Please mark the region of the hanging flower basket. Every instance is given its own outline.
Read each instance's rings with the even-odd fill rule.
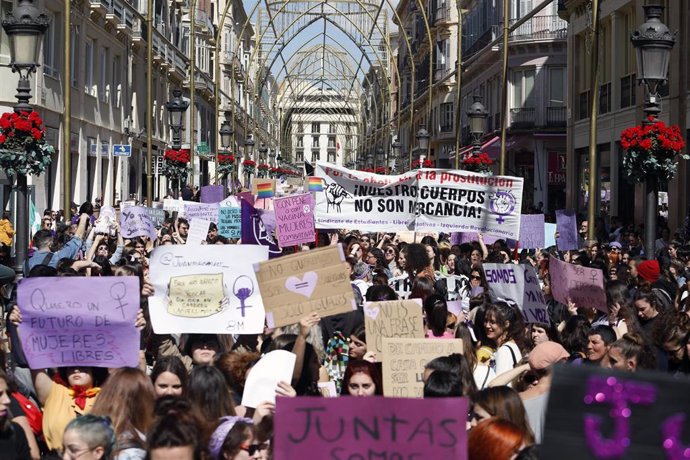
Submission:
[[[189,171],[187,164],[190,160],[190,153],[189,149],[183,149],[177,150],[171,149],[167,149],[164,154],[165,161],[163,169],[163,174],[171,181],[185,181]]]
[[[26,175],[39,175],[45,171],[52,162],[53,147],[45,142],[45,129],[40,115],[36,111],[28,112],[23,111],[18,114],[14,112],[4,112],[0,118],[0,167],[9,175],[14,175],[18,173]]]
[[[387,172],[387,168],[385,167],[376,167],[374,170],[375,173],[378,174],[386,174]]]
[[[270,167],[268,164],[259,164],[257,168],[258,173],[259,177],[263,178],[267,177],[269,173]]]
[[[462,162],[462,169],[468,171],[484,174],[490,175],[493,173],[492,166],[494,162],[487,153],[481,153],[477,155],[471,155],[466,158]]]
[[[256,167],[256,162],[250,159],[245,159],[242,163],[242,165],[244,169],[244,173],[250,175],[255,173]]]
[[[430,159],[425,159],[422,164],[421,167],[426,168],[431,168],[433,167],[433,163]],[[416,169],[420,168],[420,161],[415,159],[412,163],[412,169]]]
[[[685,143],[681,130],[678,125],[668,126],[662,121],[655,121],[654,123],[627,128],[621,134],[620,138],[621,146],[627,152],[623,157],[623,168],[629,180],[634,183],[645,182],[648,178],[653,178],[659,181],[669,181],[676,175],[678,162],[675,161],[677,156],[686,160],[690,159],[690,155],[681,153]],[[647,121],[654,121],[654,117],[649,117]]]
[[[224,176],[231,174],[234,170],[235,163],[235,159],[234,155],[230,154],[224,154],[218,153],[218,163],[217,165],[218,173]]]

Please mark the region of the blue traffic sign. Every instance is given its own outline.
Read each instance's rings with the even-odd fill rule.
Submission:
[[[116,144],[114,145],[113,146],[113,156],[130,157],[131,157],[131,145],[120,144],[120,145]]]

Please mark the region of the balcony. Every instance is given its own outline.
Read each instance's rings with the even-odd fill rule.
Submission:
[[[435,12],[434,17],[433,24],[436,25],[448,22],[450,21],[450,8],[448,5],[444,5],[437,8]]]
[[[434,74],[434,81],[436,82],[444,78],[445,77],[450,74],[450,69],[448,65],[444,63],[438,63],[435,65]]]
[[[564,40],[567,36],[567,22],[563,20],[557,15],[550,15],[546,16],[535,16],[523,24],[513,31],[510,37],[511,42],[543,40]],[[520,19],[514,19],[509,22],[511,27]]]
[[[546,127],[556,127],[560,128],[566,126],[566,118],[567,110],[565,106],[558,107],[546,107]]]
[[[536,112],[535,108],[510,108],[511,121],[510,125],[511,129],[526,129],[535,127],[536,116]]]

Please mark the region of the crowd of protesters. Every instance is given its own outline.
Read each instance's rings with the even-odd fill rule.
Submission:
[[[5,317],[4,332],[8,345],[0,354],[0,458],[127,459],[272,459],[275,404],[265,402],[252,409],[240,405],[248,372],[264,353],[282,348],[298,355],[291,382],[282,382],[274,389],[279,397],[322,396],[318,383],[334,379],[342,397],[382,395],[387,382],[382,379],[380,358],[367,348],[362,307],[365,301],[395,300],[403,296],[422,301],[427,337],[462,339],[465,353],[439,357],[427,363],[424,375],[424,397],[467,397],[470,401],[468,420],[470,459],[538,458],[553,368],[558,363],[616,368],[631,372],[646,368],[674,374],[690,374],[690,246],[662,231],[654,249],[643,248],[639,230],[618,225],[595,241],[586,241],[587,221],[581,222],[581,250],[560,252],[555,247],[516,252],[501,239],[488,246],[481,236],[472,243],[452,244],[451,235],[426,236],[419,242],[405,242],[396,234],[341,231],[334,235],[318,234],[316,245],[342,244],[351,270],[351,282],[359,308],[351,313],[324,318],[312,313],[294,325],[254,335],[154,335],[148,320],[147,300],[154,292],[149,280],[148,256],[157,245],[185,244],[190,226],[186,219],[167,216],[154,240],[141,237],[124,240],[115,221],[103,226],[90,203],[83,204],[67,222],[58,213],[46,212],[23,270],[26,277],[99,276],[136,276],[140,279],[142,312],[134,325],[142,334],[140,368],[107,369],[84,367],[29,370],[17,332],[22,323],[22,305],[17,305],[11,269],[0,269]],[[549,323],[525,323],[518,304],[492,299],[482,263],[513,263],[534,265],[548,306]],[[608,309],[605,314],[589,305],[556,302],[551,294],[549,255],[574,264],[603,270]],[[460,281],[453,294],[468,300],[459,315],[448,311],[448,276]],[[212,223],[205,244],[238,244],[235,240],[223,238]],[[407,280],[409,292],[394,289],[391,279]],[[346,366],[343,374],[336,372],[339,364]]]

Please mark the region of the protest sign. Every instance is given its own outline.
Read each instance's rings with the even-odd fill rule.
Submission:
[[[262,356],[260,360],[249,370],[244,387],[241,403],[244,407],[256,408],[261,402],[268,401],[274,404],[276,401],[276,390],[279,382],[282,381],[289,383],[291,382],[296,359],[296,355],[286,350],[274,350]]]
[[[228,238],[241,238],[241,226],[242,220],[240,207],[219,207],[218,228],[219,235]]]
[[[184,202],[184,210],[186,218],[191,222],[196,218],[212,222],[217,223],[219,205],[216,203],[213,204],[205,203]]]
[[[277,223],[276,232],[278,243],[283,247],[313,242],[315,237],[313,207],[312,198],[310,194],[301,194],[274,199],[275,218]]]
[[[163,209],[171,213],[176,212],[178,213],[178,217],[184,217],[184,205],[186,202],[180,199],[163,199]]]
[[[186,244],[191,245],[201,245],[203,240],[204,242],[207,238],[209,229],[211,222],[200,218],[194,218],[190,223],[188,234],[186,240]]]
[[[406,299],[410,295],[412,287],[412,283],[409,276],[406,274],[404,274],[399,276],[390,278],[389,281],[389,285],[396,293],[400,299]]]
[[[17,303],[21,306],[22,324],[18,329],[24,352],[31,368],[38,369],[67,366],[137,367],[139,363],[139,349],[140,335],[135,323],[140,306],[140,288],[138,277],[40,277],[23,279],[18,286]]]
[[[275,414],[274,458],[278,460],[331,459],[368,460],[440,459],[467,460],[467,423],[468,401],[464,398],[437,398],[417,400],[375,397],[359,398],[298,398],[278,398]]]
[[[545,247],[545,239],[544,216],[543,214],[533,214],[529,215],[522,215],[521,219],[519,247],[523,249],[540,249]]]
[[[266,321],[269,327],[278,327],[296,323],[302,318],[312,312],[318,313],[322,318],[355,310],[356,306],[350,281],[349,273],[342,247],[337,245],[299,253],[259,263],[254,265],[266,313]]]
[[[557,231],[557,224],[549,223],[544,223],[544,231],[545,239],[544,248],[548,248],[556,245],[556,240],[555,235]]]
[[[120,228],[123,238],[127,239],[131,239],[137,236],[145,236],[155,240],[157,236],[156,228],[147,211],[147,208],[139,206],[131,206],[122,211],[120,215]]]
[[[690,418],[690,396],[687,379],[681,379],[665,373],[644,371],[625,372],[593,366],[559,365],[554,370],[554,376],[549,393],[543,442],[539,452],[540,458],[556,458],[565,460],[632,459],[681,459],[690,457],[690,435],[687,422]]]
[[[383,354],[381,359],[383,366],[384,395],[390,397],[423,398],[423,380],[424,366],[433,359],[442,356],[447,356],[454,353],[463,354],[463,344],[461,339],[421,339],[399,338],[383,338]]]
[[[240,200],[244,200],[248,202],[250,205],[254,205],[255,200],[254,199],[254,195],[250,192],[240,192],[239,195]]]
[[[248,201],[241,199],[241,243],[248,245],[260,245],[268,247],[269,258],[278,257],[282,255],[282,251],[277,242],[264,222],[260,211],[253,207]]]
[[[562,251],[567,250],[574,250],[579,249],[577,227],[577,218],[574,210],[556,210],[556,214],[558,238],[556,240],[558,249]]]
[[[152,221],[156,227],[161,227],[165,219],[165,210],[161,208],[145,207],[147,213]]]
[[[554,299],[566,305],[569,298],[575,303],[577,307],[593,307],[605,313],[608,313],[606,298],[606,293],[604,289],[604,275],[601,269],[585,267],[564,262],[551,256],[549,260],[549,271],[551,282],[551,289]]]
[[[386,337],[391,338],[424,338],[424,329],[421,299],[386,301],[378,302],[366,302],[364,306],[364,315],[366,335],[367,351],[374,351],[378,360],[381,356],[383,351],[382,339]]]
[[[487,282],[496,299],[512,300],[522,312],[525,322],[534,323],[549,324],[549,318],[546,304],[535,270],[531,265],[501,264],[483,264],[484,271]]]
[[[479,242],[479,234],[476,232],[460,232],[460,244],[466,243]],[[485,244],[490,245],[501,238],[491,235],[483,235],[483,239]]]
[[[258,195],[259,199],[272,197],[275,193],[276,184],[275,179],[257,178],[252,179],[252,195]],[[265,196],[260,195],[260,190]]]
[[[317,383],[321,396],[327,398],[334,397],[338,397],[339,395],[336,388],[335,381],[330,380],[326,382],[319,382]]]
[[[224,186],[220,185],[208,185],[200,188],[200,203],[217,203],[222,201],[225,197],[225,191]]]
[[[263,246],[245,245],[165,245],[155,248],[150,258],[150,277],[156,293],[149,299],[149,308],[153,329],[157,334],[176,333],[225,333],[254,334],[263,332],[264,320],[264,310],[252,264],[268,259],[267,249]]]

